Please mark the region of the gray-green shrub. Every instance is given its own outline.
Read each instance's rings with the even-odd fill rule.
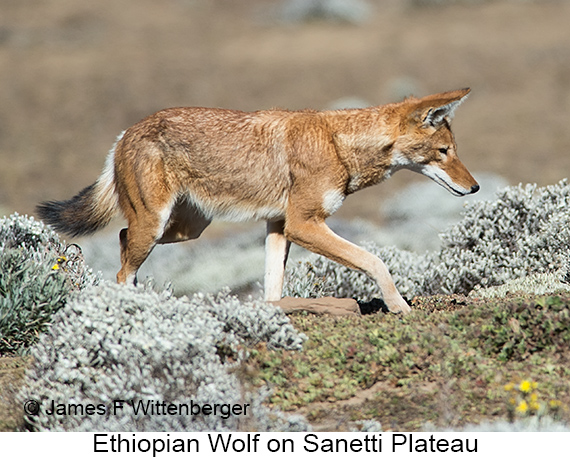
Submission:
[[[435,268],[428,272],[430,279],[425,292],[429,294],[440,293],[468,293],[477,285],[487,286],[505,284],[508,280],[526,277],[531,274],[556,272],[565,267],[570,245],[570,185],[564,180],[554,185],[539,188],[536,184],[508,187],[498,192],[495,200],[474,203],[468,207],[461,222],[442,234],[443,246],[437,257]]]
[[[70,292],[94,283],[97,279],[85,265],[78,247],[62,243],[56,233],[42,223],[26,216],[14,215],[0,219],[0,354],[13,353],[29,346],[37,340],[37,336],[48,324],[53,314],[64,305]]]
[[[169,290],[158,293],[144,286],[132,287],[103,282],[100,286],[88,288],[76,295],[56,315],[49,329],[31,351],[35,363],[27,373],[26,385],[18,396],[23,401],[33,398],[43,406],[40,415],[28,417],[31,429],[40,430],[180,431],[279,430],[306,430],[308,426],[304,419],[271,411],[261,404],[266,392],[248,392],[237,375],[240,361],[247,357],[247,347],[264,341],[272,348],[300,349],[305,337],[297,333],[281,310],[261,302],[242,303],[225,291],[216,296],[196,294],[191,298],[175,298]],[[169,403],[227,404],[250,403],[250,416],[222,418],[218,415],[136,415],[126,406],[120,414],[112,415],[110,406],[114,400],[137,401],[157,400]],[[56,404],[109,405],[106,415],[50,415],[45,412],[53,400]]]

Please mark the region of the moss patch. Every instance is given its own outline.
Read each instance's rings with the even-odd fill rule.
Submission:
[[[570,295],[554,296],[520,296],[489,300],[473,299],[457,295],[414,298],[412,314],[403,318],[387,314],[375,314],[360,318],[302,315],[291,318],[295,326],[309,337],[302,352],[272,351],[261,345],[256,348],[249,363],[254,367],[254,385],[269,385],[274,391],[270,402],[284,410],[304,412],[315,427],[330,430],[342,430],[348,420],[376,419],[388,430],[421,430],[427,422],[439,427],[453,427],[503,418],[511,420],[531,415],[549,415],[563,421],[570,421],[570,415],[567,406],[570,402],[570,365],[567,351],[570,328],[568,317]],[[525,380],[536,384],[534,399],[541,406],[532,410],[516,409],[522,398],[513,400],[513,393],[504,387],[511,384],[517,385]]]

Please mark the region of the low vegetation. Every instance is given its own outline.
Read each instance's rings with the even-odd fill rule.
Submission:
[[[94,283],[98,280],[84,264],[79,246],[62,244],[55,232],[46,228],[43,223],[16,214],[0,221],[0,354],[18,352],[37,342],[38,336],[46,327],[55,313],[63,307],[70,293]]]
[[[570,419],[568,380],[570,376],[568,346],[570,335],[570,293],[563,296],[520,296],[501,299],[477,300],[459,296],[437,296],[415,299],[412,304],[414,312],[405,318],[380,314],[348,318],[301,315],[292,318],[293,325],[308,336],[302,352],[270,351],[262,346],[255,351],[251,360],[256,368],[252,383],[269,383],[275,391],[270,401],[282,410],[303,412],[314,425],[330,429],[343,428],[347,420],[378,420],[386,430],[422,430],[429,423],[438,428],[460,427],[499,420],[510,421],[531,417],[547,417],[568,423]],[[524,381],[533,382],[532,392],[515,390]]]
[[[402,317],[380,313],[351,317],[332,317],[303,314],[287,317],[279,310],[257,300],[239,300],[228,292],[176,298],[169,289],[155,291],[150,284],[133,288],[100,281],[83,263],[79,248],[62,243],[53,231],[30,218],[15,215],[0,221],[0,259],[2,266],[0,284],[0,430],[308,430],[398,430],[457,429],[477,425],[484,430],[566,430],[570,420],[570,362],[567,349],[570,341],[570,293],[566,282],[569,236],[568,183],[547,187],[508,187],[496,200],[468,207],[463,220],[443,235],[443,249],[423,256],[392,248],[381,250],[400,289],[411,298],[412,314]],[[22,405],[31,398],[45,407],[51,401],[109,405],[116,398],[127,400],[155,399],[169,402],[250,403],[254,411],[249,419],[176,416],[87,416],[35,414],[24,416]],[[286,285],[290,294],[353,296],[366,301],[375,291],[365,278],[318,257],[294,266]]]

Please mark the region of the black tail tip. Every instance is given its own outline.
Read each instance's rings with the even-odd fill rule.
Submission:
[[[67,201],[47,201],[41,203],[36,206],[36,213],[41,220],[52,228],[57,232],[73,237],[92,234],[95,230],[92,224],[89,224],[89,221],[85,214],[75,214]]]
[[[36,206],[36,213],[42,221],[48,224],[53,226],[57,225],[58,221],[60,220],[63,209],[63,205],[59,202],[53,201],[45,201],[47,202],[42,202]]]
[[[52,227],[55,231],[73,236],[75,235],[75,230],[70,230],[69,226],[65,221],[65,214],[66,207],[65,202],[51,201],[46,201],[37,205],[35,209],[38,216],[44,223]]]
[[[87,187],[70,199],[65,201],[48,201],[40,203],[36,208],[36,212],[41,220],[48,224],[57,231],[70,236],[76,236],[89,235],[104,227],[109,222],[112,215],[112,209],[101,211],[97,208],[96,183]]]

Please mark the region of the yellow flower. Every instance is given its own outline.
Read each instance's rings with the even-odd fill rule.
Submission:
[[[532,400],[529,404],[531,410],[536,411],[538,411],[540,408],[540,404],[538,402],[534,402]]]
[[[530,381],[526,380],[525,380],[521,382],[519,386],[519,390],[522,392],[528,392],[532,390],[532,385]]]
[[[550,400],[549,403],[549,407],[552,409],[558,409],[561,405],[562,404],[561,401],[557,400]]]
[[[528,409],[528,405],[526,401],[524,400],[522,400],[517,407],[516,410],[517,411],[521,413],[525,413]]]
[[[57,258],[57,262],[52,268],[52,270],[59,270],[61,264],[62,265],[66,263],[67,259],[65,256],[61,256]]]
[[[512,391],[514,387],[514,384],[511,382],[509,383],[504,386],[504,390],[507,391]]]

